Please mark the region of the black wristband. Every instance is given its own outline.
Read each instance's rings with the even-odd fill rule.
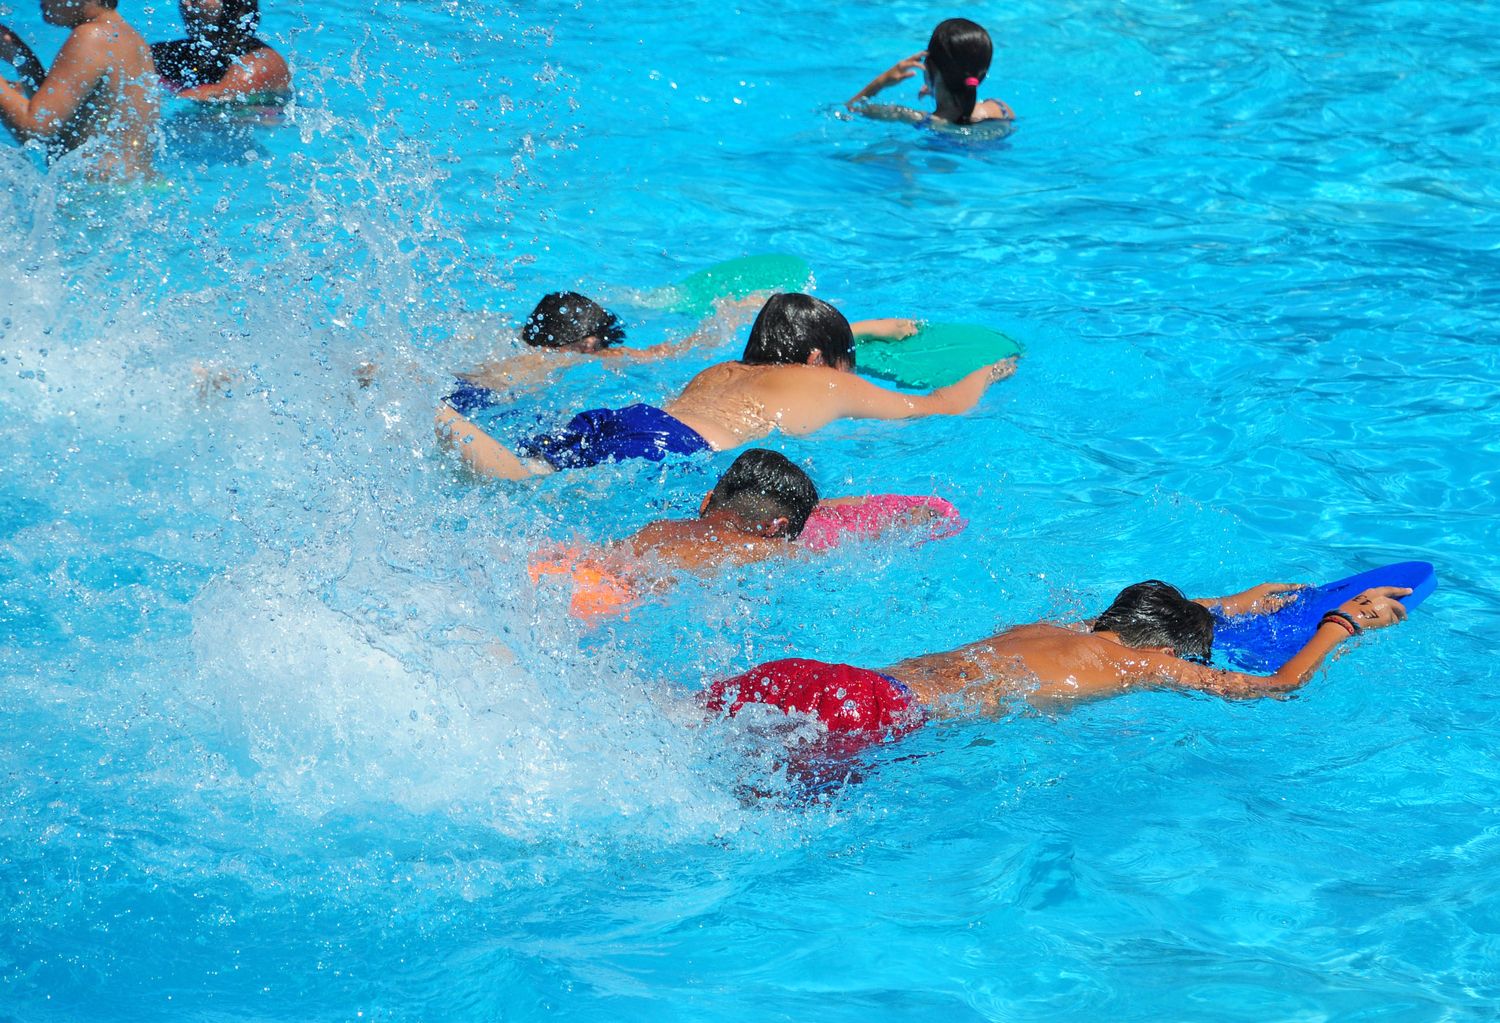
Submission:
[[[1325,613],[1320,620],[1320,624],[1331,622],[1346,628],[1352,637],[1363,631],[1363,627],[1349,614],[1340,610],[1332,610]]]

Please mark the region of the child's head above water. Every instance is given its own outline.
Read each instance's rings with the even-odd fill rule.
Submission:
[[[935,88],[939,83],[953,99],[958,109],[965,112],[959,123],[966,123],[978,101],[977,91],[986,76],[990,66],[993,50],[991,38],[984,28],[972,21],[960,17],[942,21],[934,30],[928,44],[925,66]]]
[[[217,43],[215,36],[253,37],[258,28],[259,18],[258,0],[179,0],[179,12],[190,37]]]
[[[731,511],[747,524],[765,527],[772,534],[794,539],[801,533],[819,498],[816,486],[806,473],[781,454],[764,449],[749,449],[740,455],[719,479],[701,511],[706,515],[719,510]]]
[[[741,361],[750,365],[819,364],[851,372],[855,365],[853,334],[847,319],[830,304],[803,293],[774,294],[762,308],[753,325]]]
[[[624,341],[625,333],[618,317],[587,297],[573,292],[555,292],[544,296],[524,322],[521,334],[523,341],[530,346],[557,349],[569,348],[585,351],[596,351]]]
[[[1108,631],[1116,633],[1126,645],[1139,648],[1168,647],[1178,657],[1206,662],[1211,655],[1214,632],[1213,617],[1206,608],[1190,600],[1177,588],[1158,580],[1149,580],[1126,587],[1093,625],[1093,632]]]

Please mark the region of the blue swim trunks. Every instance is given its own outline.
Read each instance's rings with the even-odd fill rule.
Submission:
[[[442,400],[459,414],[473,421],[488,433],[498,438],[533,432],[544,423],[544,413],[533,405],[521,406],[504,394],[462,378],[455,378],[452,391]]]
[[[594,409],[577,414],[561,429],[538,435],[518,443],[516,450],[521,457],[542,459],[557,469],[592,467],[602,463],[635,459],[661,461],[669,454],[689,455],[712,450],[703,437],[677,419],[655,407],[639,403],[620,409]]]
[[[443,399],[447,404],[462,416],[468,417],[502,403],[502,397],[495,391],[463,378],[456,378],[453,391]]]

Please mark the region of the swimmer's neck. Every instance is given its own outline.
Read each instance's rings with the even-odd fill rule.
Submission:
[[[942,81],[938,80],[934,83],[933,92],[936,103],[935,117],[951,123],[957,123],[974,112],[963,110]],[[980,104],[976,96],[975,109]]]
[[[1083,634],[1110,642],[1127,650],[1140,650],[1174,657],[1178,654],[1171,646],[1138,646],[1128,643],[1117,633],[1109,630],[1095,631],[1089,630]]]
[[[751,523],[731,510],[717,509],[691,519],[663,519],[648,524],[640,529],[632,539],[633,546],[653,547],[684,543],[700,544],[708,540],[719,546],[739,546],[748,544],[777,543],[785,541],[781,523]]]
[[[702,512],[696,521],[700,524],[719,534],[736,534],[740,537],[762,539],[784,539],[785,521],[780,519],[769,522],[748,520],[731,509],[714,509]]]

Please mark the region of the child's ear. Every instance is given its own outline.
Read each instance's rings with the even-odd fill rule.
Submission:
[[[705,495],[700,505],[698,514],[701,516],[706,513],[707,510],[712,499],[712,492]]]
[[[814,366],[828,366],[821,349],[813,348],[809,354],[806,365]]]
[[[789,518],[785,516],[780,516],[771,520],[769,533],[773,536],[784,536],[788,533],[789,527]]]

